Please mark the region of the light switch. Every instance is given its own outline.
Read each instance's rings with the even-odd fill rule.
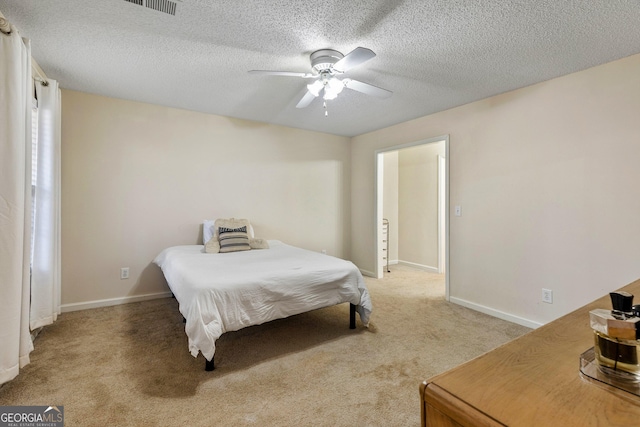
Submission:
[[[455,216],[461,216],[461,206],[455,206]]]

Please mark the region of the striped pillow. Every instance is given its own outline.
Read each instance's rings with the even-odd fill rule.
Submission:
[[[218,227],[218,238],[220,245],[220,253],[225,253],[229,252],[250,250],[251,249],[247,232],[247,226],[236,228]]]

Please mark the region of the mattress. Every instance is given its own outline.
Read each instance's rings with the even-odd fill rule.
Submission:
[[[223,333],[313,310],[347,302],[354,304],[363,324],[368,325],[372,307],[371,300],[363,278],[357,267],[351,262],[323,254],[295,247],[276,240],[268,240],[270,249],[264,249],[218,254],[205,253],[203,245],[174,246],[163,250],[154,261],[162,270],[170,288],[179,303],[179,309],[186,321],[185,331],[188,337],[190,352],[195,358],[200,351],[207,360],[212,360],[215,352],[215,342]]]

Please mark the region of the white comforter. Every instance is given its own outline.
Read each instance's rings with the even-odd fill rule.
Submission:
[[[204,253],[202,245],[177,246],[164,249],[153,262],[161,268],[172,291],[179,303],[179,310],[186,320],[186,329],[191,353],[195,358],[200,350],[207,360],[211,360],[215,352],[215,342],[223,333],[312,310],[347,302],[356,305],[361,321],[367,326],[372,308],[370,297],[361,273],[353,263],[341,259],[288,245],[276,240],[270,240],[268,249],[216,254]]]

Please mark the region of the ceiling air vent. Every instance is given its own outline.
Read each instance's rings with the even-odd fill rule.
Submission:
[[[176,10],[176,2],[169,0],[146,0],[146,7],[162,12],[170,14],[175,16]]]
[[[169,0],[124,0],[131,3],[132,3],[162,12],[175,16],[177,3],[173,1]]]

